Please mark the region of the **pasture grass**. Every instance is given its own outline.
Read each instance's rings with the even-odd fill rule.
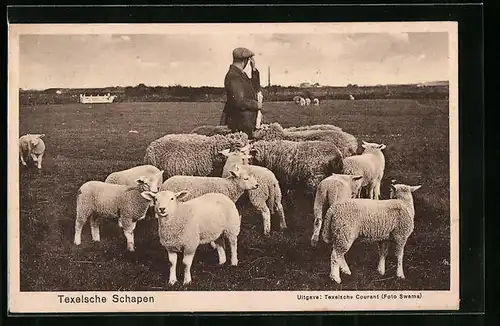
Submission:
[[[159,244],[156,221],[149,218],[138,223],[135,234],[136,253],[126,252],[125,237],[115,221],[105,219],[101,224],[101,243],[92,243],[88,224],[84,227],[81,247],[72,244],[73,237],[77,189],[88,180],[103,180],[111,172],[142,164],[145,149],[150,142],[166,134],[188,132],[200,124],[218,124],[223,103],[119,103],[88,106],[83,104],[20,107],[20,133],[44,133],[47,147],[42,170],[20,168],[20,217],[10,215],[8,219],[20,218],[20,291],[105,291],[120,290],[139,291],[190,290],[438,290],[450,289],[450,237],[448,101],[422,100],[387,100],[325,101],[317,107],[300,108],[289,102],[265,102],[265,120],[280,122],[284,127],[327,123],[337,125],[361,140],[386,144],[386,170],[382,186],[382,195],[387,198],[387,186],[391,179],[411,185],[423,184],[414,195],[416,212],[415,229],[406,246],[404,261],[406,280],[398,280],[395,276],[395,258],[393,252],[388,255],[386,276],[377,275],[378,254],[376,244],[356,243],[345,256],[353,275],[342,275],[342,284],[338,285],[329,279],[331,250],[324,244],[313,250],[309,244],[313,225],[312,198],[297,192],[284,196],[283,203],[289,228],[283,232],[277,231],[277,221],[273,218],[273,232],[268,238],[262,236],[262,221],[243,199],[237,203],[244,213],[239,242],[239,267],[218,266],[216,252],[209,245],[199,246],[192,267],[193,285],[185,287],[179,284],[170,289],[167,285],[169,266],[165,251]],[[178,279],[183,280],[182,264],[179,260]]]

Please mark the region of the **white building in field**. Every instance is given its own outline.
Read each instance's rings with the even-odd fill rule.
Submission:
[[[84,94],[80,94],[80,103],[89,104],[108,103],[112,103],[116,97],[116,95],[112,95],[109,93],[105,95],[91,95],[87,96]]]

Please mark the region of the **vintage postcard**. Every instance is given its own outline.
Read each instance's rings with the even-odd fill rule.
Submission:
[[[458,27],[456,22],[392,22],[382,23],[170,24],[10,24],[8,30],[8,281],[10,313],[143,312],[318,312],[417,310],[459,310],[458,93]]]

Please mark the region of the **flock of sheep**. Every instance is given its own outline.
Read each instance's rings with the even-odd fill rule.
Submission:
[[[311,103],[316,106],[319,106],[319,100],[318,98],[314,98],[311,102],[311,99],[309,98],[305,98],[301,96],[295,96],[293,99],[294,103],[300,106],[310,106],[311,104]]]
[[[137,223],[151,213],[158,221],[158,234],[161,245],[167,249],[170,266],[169,285],[177,282],[176,271],[177,255],[183,253],[184,285],[191,282],[191,265],[198,245],[209,244],[217,251],[220,265],[226,263],[225,238],[229,241],[232,266],[238,265],[238,239],[241,223],[241,215],[234,203],[247,192],[249,201],[261,216],[263,223],[263,235],[269,235],[271,231],[271,215],[278,215],[281,231],[287,227],[281,196],[293,189],[303,190],[315,196],[312,210],[314,217],[311,246],[315,247],[320,239],[332,245],[330,278],[337,283],[341,283],[340,272],[351,274],[344,256],[358,238],[378,243],[379,253],[378,273],[384,274],[389,242],[394,242],[397,261],[397,276],[404,279],[403,254],[405,245],[414,228],[414,210],[412,192],[421,187],[392,183],[390,187],[390,199],[380,200],[380,187],[385,167],[384,144],[362,142],[362,153],[358,154],[358,141],[354,136],[333,125],[318,125],[284,128],[278,123],[264,124],[254,135],[254,139],[250,141],[245,133],[232,133],[224,126],[201,126],[187,134],[168,134],[150,143],[146,148],[143,165],[112,173],[103,181],[88,181],[79,188],[76,198],[76,211],[74,244],[80,246],[82,227],[90,219],[92,241],[100,241],[99,217],[104,216],[116,219],[125,236],[128,251],[135,251],[134,232]],[[40,170],[44,148],[43,133],[20,137],[20,158],[24,166],[30,157]]]

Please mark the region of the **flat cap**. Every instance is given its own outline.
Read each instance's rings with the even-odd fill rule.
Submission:
[[[249,58],[255,55],[252,51],[246,48],[242,47],[238,47],[233,50],[233,54],[232,54],[234,59],[244,59]]]

